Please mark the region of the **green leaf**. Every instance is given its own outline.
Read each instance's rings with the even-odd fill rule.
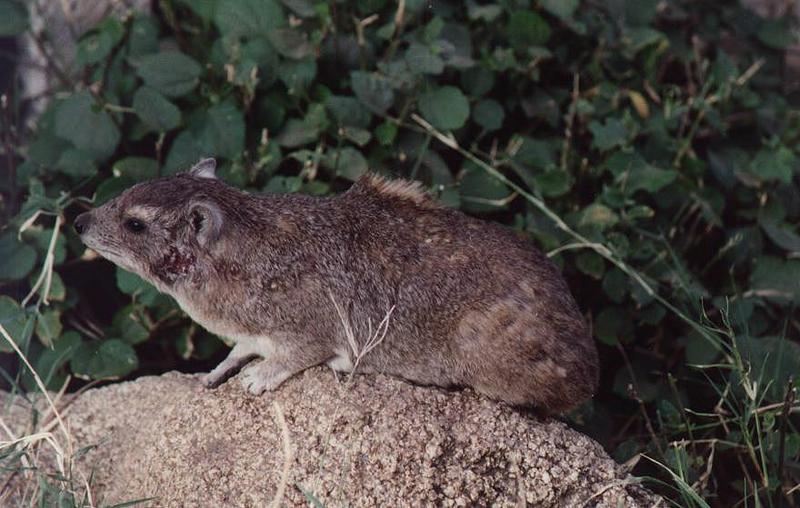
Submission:
[[[370,126],[372,116],[369,110],[365,107],[354,97],[331,95],[325,100],[325,105],[332,115],[335,122],[339,125],[366,128]]]
[[[380,114],[384,114],[392,105],[394,101],[394,92],[388,79],[380,75],[373,73],[361,71],[355,71],[351,73],[351,86],[357,98],[368,108],[374,112]]]
[[[398,129],[396,124],[392,122],[386,121],[378,126],[375,130],[375,136],[379,143],[383,146],[387,146],[391,145],[394,141],[396,137]]]
[[[616,181],[629,195],[638,190],[645,190],[653,194],[672,182],[677,178],[677,172],[673,170],[664,170],[654,167],[636,153],[625,152],[619,151],[610,156],[606,162],[605,167],[613,173]]]
[[[465,167],[458,186],[462,208],[466,211],[473,212],[479,212],[496,211],[504,207],[504,203],[511,194],[511,190],[502,182],[469,162]]]
[[[289,194],[298,192],[302,187],[303,183],[301,177],[287,177],[280,175],[276,175],[269,180],[263,190],[265,193],[272,194]]]
[[[54,271],[52,273],[52,278],[48,296],[50,301],[64,301],[66,297],[66,288],[63,281],[58,272]],[[37,294],[42,295],[45,289],[43,284],[37,292]],[[31,275],[30,283],[32,287],[35,283],[33,279],[34,275]]]
[[[564,20],[571,18],[580,3],[580,0],[541,0],[540,3],[543,8],[552,14]]]
[[[218,0],[176,0],[181,4],[189,8],[190,9],[205,22],[211,21],[215,13],[218,2]]]
[[[278,28],[267,32],[268,39],[279,53],[284,57],[296,60],[315,55],[315,48],[308,40],[306,33],[294,28]]]
[[[638,190],[644,190],[651,193],[654,193],[673,182],[677,177],[677,172],[674,170],[662,170],[648,164],[646,164],[628,174],[626,189],[629,193]]]
[[[433,74],[431,75],[441,74],[444,68],[444,63],[440,57],[432,52],[430,48],[419,43],[413,42],[409,46],[405,53],[405,60],[411,71],[416,74]]]
[[[367,130],[354,127],[341,127],[341,135],[354,143],[360,147],[364,146],[371,140],[372,136],[371,132]]]
[[[71,147],[70,143],[47,132],[41,134],[29,145],[28,152],[29,159],[34,162],[48,168],[52,168],[56,166],[63,152]]]
[[[62,102],[57,108],[55,122],[55,131],[58,136],[71,142],[75,147],[88,153],[95,159],[104,160],[113,154],[120,140],[120,133],[109,114],[103,110],[97,111],[95,101],[87,90],[71,96]]]
[[[756,155],[750,165],[750,173],[759,176],[762,180],[769,181],[777,180],[788,184],[791,180],[796,162],[796,158],[792,151],[784,146],[780,146],[777,150],[767,147],[761,149]]]
[[[749,158],[746,152],[737,148],[731,148],[718,151],[708,150],[709,166],[713,174],[719,182],[723,189],[730,189],[736,184],[736,168],[746,165]]]
[[[231,99],[212,107],[204,114],[200,133],[197,137],[198,143],[206,149],[206,153],[232,159],[240,155],[244,149],[245,139],[245,125],[243,113]]]
[[[800,369],[800,346],[784,337],[758,337],[740,336],[735,340],[744,361],[748,363],[752,370],[751,375],[753,379],[761,379],[761,384],[771,383],[766,393],[769,402],[782,402],[784,398],[784,392],[790,376],[796,377]]]
[[[18,241],[15,233],[8,229],[0,238],[0,280],[20,280],[27,276],[31,271],[35,265],[37,257],[36,249],[24,243]]]
[[[10,0],[0,0],[0,37],[5,37],[21,35],[28,29],[28,12],[24,3]]]
[[[123,177],[121,178],[110,178],[105,180],[99,184],[95,192],[94,203],[95,206],[100,206],[116,197],[136,183],[138,183],[132,179]]]
[[[289,119],[277,139],[278,143],[282,146],[291,148],[301,146],[317,140],[320,132],[320,127],[304,119],[294,119]]]
[[[116,271],[116,275],[117,287],[124,293],[133,295],[134,294],[140,294],[147,291],[155,291],[154,287],[137,275],[121,268],[117,266]]]
[[[313,18],[318,14],[314,4],[311,0],[282,0],[283,5],[287,7],[300,17],[305,18]]]
[[[49,389],[56,390],[60,388],[63,384],[66,376],[62,374],[57,376],[58,372],[69,360],[82,341],[81,336],[76,332],[72,331],[68,331],[55,339],[51,348],[44,349],[34,364],[37,373]],[[32,377],[26,386],[34,386]]]
[[[618,215],[605,205],[598,203],[593,203],[587,207],[581,212],[578,224],[580,226],[593,226],[603,230],[613,226],[619,221]]]
[[[759,222],[767,236],[777,245],[787,251],[792,252],[800,252],[800,235],[794,232],[789,225],[779,225],[773,221],[763,220]]]
[[[85,36],[78,42],[75,59],[75,65],[81,67],[94,64],[103,60],[110,54],[116,43],[111,34],[106,31],[94,31]]]
[[[97,167],[90,154],[81,150],[71,148],[62,153],[56,166],[62,172],[76,179],[94,176],[97,172]]]
[[[289,95],[296,95],[301,91],[306,89],[310,86],[317,74],[317,67],[316,60],[312,58],[298,60],[290,60],[282,62],[277,71],[282,82],[283,81],[289,90]]]
[[[125,178],[137,182],[145,181],[157,177],[157,162],[153,159],[142,157],[127,157],[116,161],[112,167],[112,174],[118,178]]]
[[[626,210],[625,215],[628,219],[633,221],[641,219],[649,219],[655,217],[655,211],[651,208],[645,205],[638,205]]]
[[[35,331],[40,340],[45,346],[50,347],[57,338],[61,335],[63,328],[61,322],[61,313],[56,310],[49,310],[40,314],[36,321]]]
[[[594,330],[596,337],[606,344],[611,345],[628,342],[633,337],[633,324],[627,316],[627,310],[621,307],[605,307],[597,316],[595,323]]]
[[[602,279],[605,272],[605,261],[601,256],[591,251],[583,251],[578,254],[576,258],[576,266],[581,272],[591,277],[599,280]]]
[[[543,46],[550,39],[551,29],[548,23],[537,13],[531,10],[515,11],[509,15],[509,23],[507,29],[507,34],[510,45],[518,50],[523,50],[533,46]]]
[[[464,125],[470,115],[469,104],[466,98],[459,89],[451,86],[445,86],[423,94],[419,98],[419,109],[423,117],[431,123],[435,128],[447,131],[459,129]]]
[[[223,35],[254,37],[267,35],[273,30],[286,25],[286,17],[279,3],[273,0],[226,0],[217,2],[213,20]]]
[[[168,175],[188,170],[195,163],[200,159],[209,155],[209,150],[199,142],[191,132],[184,130],[177,136],[173,142],[167,157],[164,167],[164,174]]]
[[[118,311],[114,316],[112,323],[112,329],[114,336],[118,337],[127,343],[134,345],[146,341],[149,337],[149,332],[139,320],[135,319],[134,309],[134,305],[127,305]]]
[[[144,15],[135,15],[130,31],[128,43],[128,53],[129,57],[134,57],[157,52],[159,48],[158,45],[158,27],[151,17]],[[199,3],[204,0],[193,0],[193,3]]]
[[[162,132],[171,130],[177,127],[181,121],[181,114],[179,109],[156,90],[149,87],[145,86],[139,88],[134,95],[132,106],[136,113],[142,121],[152,129],[156,131]]]
[[[535,167],[535,168],[546,169],[555,164],[555,155],[552,145],[546,141],[538,139],[534,139],[527,136],[514,136],[512,144],[518,146],[513,156],[513,160],[518,163]]]
[[[483,67],[475,66],[463,72],[461,76],[461,85],[467,93],[473,96],[478,97],[487,93],[493,88],[495,81],[495,74],[491,71]]]
[[[637,27],[628,30],[625,32],[624,41],[634,52],[638,52],[649,46],[666,39],[666,36],[661,32],[649,27]]]
[[[351,181],[355,181],[368,170],[368,164],[361,152],[351,147],[345,147],[337,150],[333,149],[328,151],[322,161],[323,165],[331,169],[336,171],[337,176],[341,176]]]
[[[693,330],[681,341],[685,346],[686,362],[693,365],[703,365],[713,362],[719,355],[719,351],[705,338]]]
[[[202,68],[194,59],[182,53],[175,51],[164,51],[158,53],[144,56],[136,60],[135,64],[137,73],[145,82],[149,86],[168,97],[179,97],[191,92],[198,84]]]
[[[604,152],[618,146],[622,146],[627,140],[628,133],[621,121],[615,118],[607,118],[604,123],[593,120],[588,126],[593,135],[592,145],[602,152]]]
[[[25,344],[29,319],[26,313],[14,299],[4,295],[0,295],[0,324],[5,328],[7,333],[17,345]],[[0,352],[10,352],[14,350],[8,343],[5,337],[0,336]]]
[[[34,246],[38,248],[39,254],[43,257],[45,256],[53,235],[53,229],[49,227],[43,228],[36,228],[26,231],[25,235],[25,239],[34,238]],[[57,265],[63,262],[66,257],[66,237],[62,234],[57,235],[53,251],[54,263]]]
[[[467,13],[470,20],[482,20],[487,23],[491,23],[497,19],[502,14],[503,10],[501,6],[496,4],[480,5],[470,1],[467,4]]]
[[[562,196],[570,190],[573,184],[573,180],[570,174],[560,169],[552,168],[536,174],[532,177],[535,188],[539,190],[544,196],[551,197],[557,197]]]
[[[621,303],[624,299],[629,287],[628,282],[628,276],[618,268],[615,267],[606,273],[603,279],[602,286],[604,291],[613,302],[617,303]]]
[[[792,31],[792,25],[788,17],[765,20],[762,24],[757,33],[758,39],[765,45],[774,49],[784,49],[798,41]]]
[[[502,126],[504,118],[504,111],[501,105],[496,101],[492,99],[486,99],[478,102],[473,109],[472,116],[474,121],[488,131],[493,131],[498,129]]]
[[[74,351],[70,363],[73,372],[79,376],[92,379],[112,379],[120,378],[134,371],[138,366],[138,359],[136,353],[130,345],[119,339],[113,339],[104,341],[89,341],[81,343]]]
[[[638,26],[649,25],[654,19],[657,13],[658,9],[659,0],[638,0],[635,2],[622,2],[623,12],[625,23],[629,26]]]
[[[786,261],[770,256],[763,256],[756,259],[755,266],[750,278],[751,289],[757,292],[759,296],[780,302],[792,301],[800,303],[800,260],[792,259]]]

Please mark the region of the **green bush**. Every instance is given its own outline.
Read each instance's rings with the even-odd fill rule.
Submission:
[[[795,391],[800,382],[800,321],[795,311],[800,299],[800,122],[783,55],[794,37],[789,19],[762,19],[733,1],[658,0],[449,2],[358,0],[329,3],[294,0],[160,0],[157,14],[105,20],[80,40],[76,56],[81,78],[53,99],[32,133],[20,133],[11,102],[3,111],[2,135],[9,172],[2,180],[2,212],[9,223],[0,233],[0,277],[8,296],[0,296],[0,321],[54,389],[70,374],[85,379],[112,379],[173,368],[198,368],[220,349],[220,342],[191,323],[171,300],[128,273],[91,260],[67,223],[92,202],[99,205],[138,181],[182,171],[202,156],[217,156],[225,181],[256,193],[299,192],[320,195],[341,191],[368,169],[422,181],[442,203],[528,232],[560,264],[595,331],[604,365],[600,393],[570,418],[660,490],[680,504],[731,506],[741,499],[773,505],[798,494],[800,447]],[[0,25],[1,34],[16,34],[27,27],[18,9],[14,15]],[[0,10],[15,11],[16,2],[3,0]],[[24,370],[20,382],[34,388]]]

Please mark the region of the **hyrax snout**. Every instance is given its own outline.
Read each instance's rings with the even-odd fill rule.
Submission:
[[[215,161],[206,158],[186,173],[136,185],[115,199],[77,218],[74,226],[86,245],[121,267],[133,271],[169,295],[199,324],[235,343],[229,357],[204,378],[207,386],[216,386],[245,365],[240,378],[246,388],[256,394],[276,388],[289,377],[309,367],[326,363],[336,370],[383,373],[426,385],[471,387],[482,394],[513,405],[534,406],[550,412],[568,411],[592,395],[598,379],[598,357],[592,337],[558,269],[529,242],[507,229],[438,205],[415,183],[366,175],[339,197],[317,198],[301,195],[265,196],[248,194],[227,185],[214,176]]]

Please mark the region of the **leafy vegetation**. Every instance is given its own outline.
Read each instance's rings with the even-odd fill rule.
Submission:
[[[789,18],[763,19],[733,1],[664,0],[445,2],[357,0],[328,3],[299,0],[161,0],[156,13],[106,19],[80,40],[74,61],[80,70],[62,95],[54,96],[32,133],[21,129],[19,100],[8,94],[0,114],[7,177],[2,178],[0,249],[0,321],[51,388],[59,388],[70,374],[82,379],[113,379],[177,367],[201,370],[220,349],[220,342],[191,323],[172,302],[131,274],[92,260],[66,223],[92,203],[100,204],[138,181],[183,170],[203,155],[218,157],[225,181],[253,192],[298,192],[320,195],[341,191],[367,169],[420,180],[446,205],[526,231],[561,266],[596,333],[603,365],[600,394],[569,418],[675,503],[689,506],[780,505],[800,497],[800,437],[796,391],[800,381],[800,322],[795,311],[800,298],[800,122],[784,49],[796,39]],[[15,0],[0,0],[0,35],[15,35],[27,29],[24,11]],[[19,382],[33,390],[31,373],[21,366]]]

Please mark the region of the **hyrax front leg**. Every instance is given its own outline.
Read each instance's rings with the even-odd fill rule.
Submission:
[[[241,369],[246,364],[258,356],[257,348],[254,342],[247,341],[236,343],[227,357],[202,379],[203,385],[209,388],[213,388],[218,386]]]

